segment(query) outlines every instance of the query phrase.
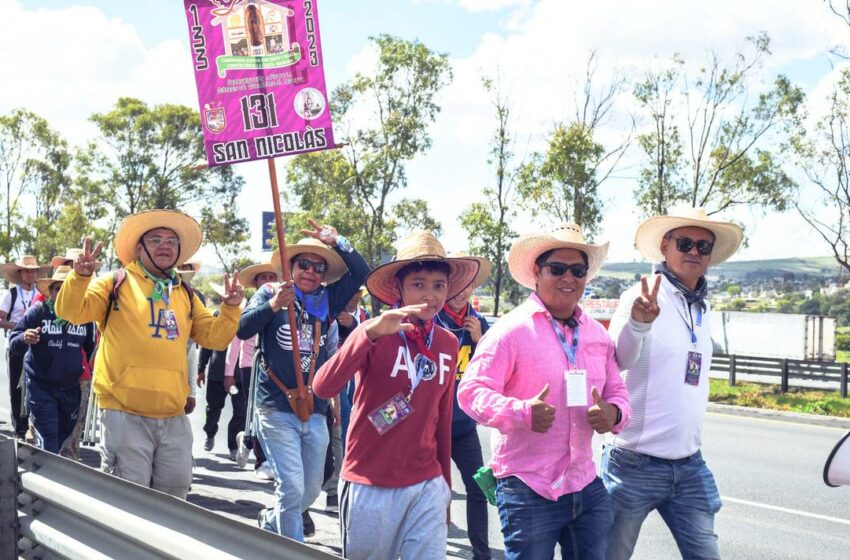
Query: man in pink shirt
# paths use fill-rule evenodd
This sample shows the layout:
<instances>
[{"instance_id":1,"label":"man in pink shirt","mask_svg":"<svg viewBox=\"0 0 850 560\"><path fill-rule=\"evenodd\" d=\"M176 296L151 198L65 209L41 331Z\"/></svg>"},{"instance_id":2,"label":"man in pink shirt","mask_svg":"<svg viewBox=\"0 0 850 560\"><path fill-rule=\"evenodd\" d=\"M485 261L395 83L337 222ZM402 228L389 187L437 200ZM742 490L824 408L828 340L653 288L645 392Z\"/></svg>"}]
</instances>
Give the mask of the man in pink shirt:
<instances>
[{"instance_id":1,"label":"man in pink shirt","mask_svg":"<svg viewBox=\"0 0 850 560\"><path fill-rule=\"evenodd\" d=\"M607 253L607 245L586 244L579 228L573 224L562 224L550 232L524 235L513 244L508 257L510 273L518 283L533 290L527 301L500 319L482 338L458 388L457 396L460 407L479 423L497 429L490 466L497 480L496 501L502 525L507 560L551 558L558 543L564 558L603 559L613 515L611 500L597 474L592 458L591 440L594 432L603 433L622 430L631 415L627 395L616 361L613 342L599 323L583 312L578 304L587 282L597 273Z\"/></svg>"}]
</instances>

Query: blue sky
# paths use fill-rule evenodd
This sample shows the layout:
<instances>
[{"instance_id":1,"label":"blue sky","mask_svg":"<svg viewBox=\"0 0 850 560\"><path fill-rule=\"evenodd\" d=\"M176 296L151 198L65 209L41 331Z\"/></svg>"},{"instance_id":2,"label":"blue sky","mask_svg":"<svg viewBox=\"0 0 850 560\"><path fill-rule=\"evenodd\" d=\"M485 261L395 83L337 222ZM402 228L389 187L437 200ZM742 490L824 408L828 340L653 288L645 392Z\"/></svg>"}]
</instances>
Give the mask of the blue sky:
<instances>
[{"instance_id":1,"label":"blue sky","mask_svg":"<svg viewBox=\"0 0 850 560\"><path fill-rule=\"evenodd\" d=\"M522 156L540 148L553 122L570 116L571 86L582 70L589 49L600 49L602 78L614 69L634 75L678 52L698 63L711 49L729 56L744 45L743 38L764 29L772 36L774 53L764 69L765 82L783 72L810 94L816 110L836 72L827 51L831 45L850 43L850 31L819 2L808 0L718 0L712 3L678 0L659 0L649 3L624 3L611 0L583 3L555 0L320 0L319 7L326 73L330 87L350 78L356 70L367 70L373 57L368 45L368 36L383 33L418 39L431 48L449 54L455 74L454 82L441 96L443 111L432 129L433 150L409 164L410 187L401 195L424 197L444 227L444 242L450 250L466 249L465 234L456 223L463 206L478 199L492 177L485 158L493 124L491 107L480 87L481 73L501 72L515 106L516 151ZM180 0L113 1L0 0L0 55L5 71L24 86L0 90L0 114L22 105L42 114L76 145L94 137L94 128L85 120L91 112L108 110L119 95L133 95L151 103L176 102L196 106L185 18ZM745 222L750 244L738 256L745 259L826 254L826 248L795 214L735 212L728 216ZM630 201L641 154L633 148L616 180L604 185L605 215L601 239L611 239L610 259L621 260L639 259L631 244L639 220ZM256 250L259 244L260 212L269 208L255 202L269 197L264 165L256 163L237 166L249 182L239 210L252 222ZM614 141L623 130L630 104L627 94L618 106L618 115L601 134ZM51 29L50 39L35 46L23 30L33 25ZM65 56L64 63L41 66L36 61ZM19 57L22 43L27 45L28 58Z\"/></svg>"}]
</instances>

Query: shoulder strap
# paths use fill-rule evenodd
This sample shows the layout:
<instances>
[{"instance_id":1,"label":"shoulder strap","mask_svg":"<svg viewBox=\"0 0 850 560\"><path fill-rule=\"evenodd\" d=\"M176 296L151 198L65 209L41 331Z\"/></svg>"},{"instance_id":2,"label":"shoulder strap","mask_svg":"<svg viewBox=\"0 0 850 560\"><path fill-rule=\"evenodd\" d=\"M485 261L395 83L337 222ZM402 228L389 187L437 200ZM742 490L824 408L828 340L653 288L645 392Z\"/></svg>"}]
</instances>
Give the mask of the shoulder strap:
<instances>
[{"instance_id":1,"label":"shoulder strap","mask_svg":"<svg viewBox=\"0 0 850 560\"><path fill-rule=\"evenodd\" d=\"M7 319L11 317L18 295L18 286L16 285L10 288L11 300L10 306Z\"/></svg>"},{"instance_id":2,"label":"shoulder strap","mask_svg":"<svg viewBox=\"0 0 850 560\"><path fill-rule=\"evenodd\" d=\"M190 312L190 316L192 316L194 307L194 297L196 292L192 286L185 282L181 281L181 285L183 285L186 291L189 298Z\"/></svg>"},{"instance_id":3,"label":"shoulder strap","mask_svg":"<svg viewBox=\"0 0 850 560\"><path fill-rule=\"evenodd\" d=\"M318 320L314 321L313 338L313 343L307 383L308 388L311 388L315 374L316 365L319 349L321 334L322 322Z\"/></svg>"},{"instance_id":4,"label":"shoulder strap","mask_svg":"<svg viewBox=\"0 0 850 560\"><path fill-rule=\"evenodd\" d=\"M113 310L118 311L119 309L119 289L126 278L126 269L120 268L112 272L113 285L109 295L106 313L103 321L102 330L105 330L110 315Z\"/></svg>"}]
</instances>

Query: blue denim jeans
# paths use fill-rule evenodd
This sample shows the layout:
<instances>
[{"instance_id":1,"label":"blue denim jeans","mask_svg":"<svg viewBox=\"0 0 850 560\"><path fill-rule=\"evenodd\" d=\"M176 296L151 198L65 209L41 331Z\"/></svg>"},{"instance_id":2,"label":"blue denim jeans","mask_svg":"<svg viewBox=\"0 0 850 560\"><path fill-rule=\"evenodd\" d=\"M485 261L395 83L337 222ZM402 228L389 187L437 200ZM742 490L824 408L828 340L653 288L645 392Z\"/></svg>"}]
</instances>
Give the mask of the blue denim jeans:
<instances>
[{"instance_id":1,"label":"blue denim jeans","mask_svg":"<svg viewBox=\"0 0 850 560\"><path fill-rule=\"evenodd\" d=\"M699 451L692 456L676 460L662 459L611 446L605 446L602 457L602 478L613 500L615 515L607 556L609 560L624 560L631 557L644 519L653 510L657 510L671 531L684 560L707 559L719 559L720 555L714 525L714 519L722 504L713 476Z\"/></svg>"},{"instance_id":2,"label":"blue denim jeans","mask_svg":"<svg viewBox=\"0 0 850 560\"><path fill-rule=\"evenodd\" d=\"M556 501L549 500L536 493L517 477L509 477L497 480L496 503L501 521L506 560L523 559L534 560L553 559L556 544L560 544L562 558L566 560L603 560L613 515L610 497L600 479L596 478L582 490L562 496Z\"/></svg>"},{"instance_id":3,"label":"blue denim jeans","mask_svg":"<svg viewBox=\"0 0 850 560\"><path fill-rule=\"evenodd\" d=\"M262 528L303 542L303 528L302 513L318 496L321 490L325 460L329 439L325 415L313 413L307 422L303 422L293 413L258 407L257 420L259 439L267 460L275 473L275 505L265 511L260 521Z\"/></svg>"}]
</instances>

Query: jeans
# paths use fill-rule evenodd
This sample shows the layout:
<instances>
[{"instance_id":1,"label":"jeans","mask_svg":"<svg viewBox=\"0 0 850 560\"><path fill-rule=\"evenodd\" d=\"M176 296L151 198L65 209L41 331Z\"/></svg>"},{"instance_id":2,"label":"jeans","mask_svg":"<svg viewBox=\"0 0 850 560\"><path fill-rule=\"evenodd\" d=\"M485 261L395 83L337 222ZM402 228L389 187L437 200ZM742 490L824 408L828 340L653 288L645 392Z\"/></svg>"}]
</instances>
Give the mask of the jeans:
<instances>
[{"instance_id":1,"label":"jeans","mask_svg":"<svg viewBox=\"0 0 850 560\"><path fill-rule=\"evenodd\" d=\"M699 451L692 456L676 460L662 459L607 445L602 454L602 474L604 483L613 500L615 515L607 556L609 560L629 559L632 555L643 521L652 510L656 509L672 533L683 559L719 559L720 555L714 525L714 519L722 504L712 473L706 465Z\"/></svg>"},{"instance_id":2,"label":"jeans","mask_svg":"<svg viewBox=\"0 0 850 560\"><path fill-rule=\"evenodd\" d=\"M303 528L302 513L318 496L321 490L325 458L329 440L325 416L318 413L312 414L307 422L303 422L293 413L258 407L257 412L259 439L267 460L275 473L275 505L263 513L260 521L262 528L303 542Z\"/></svg>"},{"instance_id":3,"label":"jeans","mask_svg":"<svg viewBox=\"0 0 850 560\"><path fill-rule=\"evenodd\" d=\"M496 502L501 522L507 560L521 559L534 560L553 559L556 544L560 544L562 558L566 560L603 560L613 516L611 500L601 480L596 478L582 490L561 496L557 501L546 499L535 492L517 477L512 476L497 480Z\"/></svg>"},{"instance_id":4,"label":"jeans","mask_svg":"<svg viewBox=\"0 0 850 560\"><path fill-rule=\"evenodd\" d=\"M466 514L468 533L474 560L487 560L491 559L488 537L488 504L482 491L473 478L476 471L483 466L482 451L477 431L473 429L469 432L452 438L451 456L460 473L466 492Z\"/></svg>"}]
</instances>

